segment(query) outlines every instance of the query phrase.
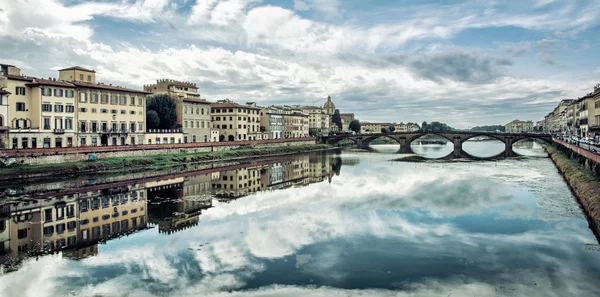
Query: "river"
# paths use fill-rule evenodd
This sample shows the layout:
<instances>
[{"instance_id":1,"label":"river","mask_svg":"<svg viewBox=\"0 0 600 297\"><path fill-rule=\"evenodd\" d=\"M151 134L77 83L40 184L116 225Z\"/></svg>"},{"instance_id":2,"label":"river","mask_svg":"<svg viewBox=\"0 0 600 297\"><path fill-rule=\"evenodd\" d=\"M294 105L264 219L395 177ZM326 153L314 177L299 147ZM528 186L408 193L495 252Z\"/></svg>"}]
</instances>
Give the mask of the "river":
<instances>
[{"instance_id":1,"label":"river","mask_svg":"<svg viewBox=\"0 0 600 297\"><path fill-rule=\"evenodd\" d=\"M0 296L384 296L600 296L600 248L572 194L541 147L534 143L520 143L514 150L529 157L489 162L396 162L395 146L373 146L378 152L367 152L350 149L297 155L247 164L229 164L227 170L209 169L197 173L173 174L127 182L127 176L79 177L20 185L5 185L0 215L0 238L5 253L0 259ZM442 157L448 146L425 145L412 148L415 152L430 157ZM497 144L473 141L470 153L491 154Z\"/></svg>"}]
</instances>

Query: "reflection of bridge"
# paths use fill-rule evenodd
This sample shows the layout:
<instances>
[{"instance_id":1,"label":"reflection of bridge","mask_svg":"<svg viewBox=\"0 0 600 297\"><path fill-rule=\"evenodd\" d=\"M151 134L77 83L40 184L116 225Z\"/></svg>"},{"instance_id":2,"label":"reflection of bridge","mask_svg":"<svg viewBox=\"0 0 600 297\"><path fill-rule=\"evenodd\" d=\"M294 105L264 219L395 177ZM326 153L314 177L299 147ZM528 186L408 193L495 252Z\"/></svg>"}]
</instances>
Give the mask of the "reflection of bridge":
<instances>
[{"instance_id":1,"label":"reflection of bridge","mask_svg":"<svg viewBox=\"0 0 600 297\"><path fill-rule=\"evenodd\" d=\"M400 145L400 149L398 153L412 154L411 143L422 136L429 135L436 135L446 139L453 144L454 148L452 153L446 158L479 158L470 155L463 150L462 146L464 142L474 137L479 137L483 136L499 140L505 144L505 148L504 152L491 158L506 157L513 157L517 155L512 149L513 143L523 139L540 139L548 142L552 142L552 138L550 134L521 133L523 134L505 133L483 132L470 132L455 131L451 132L410 132L388 133L348 135L340 135L326 136L321 138L321 142L333 145L337 144L341 141L345 140L349 140L353 142L360 148L368 148L371 141L380 137L386 137L396 141Z\"/></svg>"}]
</instances>

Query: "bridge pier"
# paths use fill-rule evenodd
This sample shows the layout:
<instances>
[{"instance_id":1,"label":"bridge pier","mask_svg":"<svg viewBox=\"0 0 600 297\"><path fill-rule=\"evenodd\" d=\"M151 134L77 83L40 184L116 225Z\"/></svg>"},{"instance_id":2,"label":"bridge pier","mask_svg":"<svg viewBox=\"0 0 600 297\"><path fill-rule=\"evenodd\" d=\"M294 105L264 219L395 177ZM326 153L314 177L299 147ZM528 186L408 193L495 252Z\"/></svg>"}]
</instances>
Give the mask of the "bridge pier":
<instances>
[{"instance_id":1,"label":"bridge pier","mask_svg":"<svg viewBox=\"0 0 600 297\"><path fill-rule=\"evenodd\" d=\"M456 136L454 137L453 138L453 143L454 147L453 152L452 154L453 158L461 158L463 154L462 147L462 140L460 137Z\"/></svg>"},{"instance_id":2,"label":"bridge pier","mask_svg":"<svg viewBox=\"0 0 600 297\"><path fill-rule=\"evenodd\" d=\"M516 156L513 150L512 151L513 139L511 136L507 136L509 137L505 137L504 144L505 142L505 148L504 157L507 158L515 157Z\"/></svg>"},{"instance_id":3,"label":"bridge pier","mask_svg":"<svg viewBox=\"0 0 600 297\"><path fill-rule=\"evenodd\" d=\"M400 149L398 153L405 154L412 154L414 153L411 148L410 145L405 137L398 137L400 138L396 138L396 139L400 145Z\"/></svg>"}]
</instances>

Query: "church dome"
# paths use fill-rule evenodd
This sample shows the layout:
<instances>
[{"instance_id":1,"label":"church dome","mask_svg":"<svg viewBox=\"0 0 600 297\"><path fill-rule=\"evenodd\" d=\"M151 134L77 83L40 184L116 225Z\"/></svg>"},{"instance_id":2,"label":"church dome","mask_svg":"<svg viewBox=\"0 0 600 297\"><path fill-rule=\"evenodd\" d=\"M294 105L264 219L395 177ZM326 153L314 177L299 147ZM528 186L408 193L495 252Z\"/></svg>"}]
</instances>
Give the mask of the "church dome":
<instances>
[{"instance_id":1,"label":"church dome","mask_svg":"<svg viewBox=\"0 0 600 297\"><path fill-rule=\"evenodd\" d=\"M332 96L328 96L328 98L326 102L323 107L325 109L335 109L335 104L332 102L331 97Z\"/></svg>"}]
</instances>

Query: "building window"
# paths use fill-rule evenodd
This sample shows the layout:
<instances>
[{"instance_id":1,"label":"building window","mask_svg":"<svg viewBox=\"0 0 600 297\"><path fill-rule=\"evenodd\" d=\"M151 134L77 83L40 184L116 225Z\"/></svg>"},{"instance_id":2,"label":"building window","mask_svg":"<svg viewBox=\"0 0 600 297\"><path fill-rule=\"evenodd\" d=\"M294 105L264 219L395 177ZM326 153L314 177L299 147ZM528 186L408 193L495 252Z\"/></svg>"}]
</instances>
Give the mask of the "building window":
<instances>
[{"instance_id":1,"label":"building window","mask_svg":"<svg viewBox=\"0 0 600 297\"><path fill-rule=\"evenodd\" d=\"M117 110L116 109L112 109L111 112L111 114L117 114Z\"/></svg>"},{"instance_id":2,"label":"building window","mask_svg":"<svg viewBox=\"0 0 600 297\"><path fill-rule=\"evenodd\" d=\"M74 221L69 222L67 224L67 228L68 230L72 230L76 228L76 222Z\"/></svg>"},{"instance_id":3,"label":"building window","mask_svg":"<svg viewBox=\"0 0 600 297\"><path fill-rule=\"evenodd\" d=\"M64 223L62 224L57 224L56 227L56 232L59 234L64 232L65 230L65 225Z\"/></svg>"},{"instance_id":4,"label":"building window","mask_svg":"<svg viewBox=\"0 0 600 297\"><path fill-rule=\"evenodd\" d=\"M16 87L15 93L17 94L15 95L25 95L26 91L25 93L25 87Z\"/></svg>"},{"instance_id":5,"label":"building window","mask_svg":"<svg viewBox=\"0 0 600 297\"><path fill-rule=\"evenodd\" d=\"M66 208L66 214L68 218L73 218L75 216L75 212L74 205L68 205Z\"/></svg>"},{"instance_id":6,"label":"building window","mask_svg":"<svg viewBox=\"0 0 600 297\"><path fill-rule=\"evenodd\" d=\"M87 112L87 108L80 108L79 111L80 112L84 113Z\"/></svg>"},{"instance_id":7,"label":"building window","mask_svg":"<svg viewBox=\"0 0 600 297\"><path fill-rule=\"evenodd\" d=\"M88 75L87 78L88 82L91 82L92 81L91 76L92 75Z\"/></svg>"},{"instance_id":8,"label":"building window","mask_svg":"<svg viewBox=\"0 0 600 297\"><path fill-rule=\"evenodd\" d=\"M108 102L108 94L102 93L101 96L101 103L103 104L107 104Z\"/></svg>"},{"instance_id":9,"label":"building window","mask_svg":"<svg viewBox=\"0 0 600 297\"><path fill-rule=\"evenodd\" d=\"M90 102L93 103L98 103L98 93L91 93L91 95Z\"/></svg>"},{"instance_id":10,"label":"building window","mask_svg":"<svg viewBox=\"0 0 600 297\"><path fill-rule=\"evenodd\" d=\"M184 123L184 128L188 128L188 123L186 120Z\"/></svg>"},{"instance_id":11,"label":"building window","mask_svg":"<svg viewBox=\"0 0 600 297\"><path fill-rule=\"evenodd\" d=\"M80 94L80 102L87 102L87 94L83 92L81 93Z\"/></svg>"},{"instance_id":12,"label":"building window","mask_svg":"<svg viewBox=\"0 0 600 297\"><path fill-rule=\"evenodd\" d=\"M65 119L65 129L70 130L74 129L73 128L73 119L69 118Z\"/></svg>"},{"instance_id":13,"label":"building window","mask_svg":"<svg viewBox=\"0 0 600 297\"><path fill-rule=\"evenodd\" d=\"M22 239L27 237L27 228L23 228L25 229L19 229L18 232L18 239Z\"/></svg>"},{"instance_id":14,"label":"building window","mask_svg":"<svg viewBox=\"0 0 600 297\"><path fill-rule=\"evenodd\" d=\"M138 98L138 105L141 106L143 105L143 98Z\"/></svg>"},{"instance_id":15,"label":"building window","mask_svg":"<svg viewBox=\"0 0 600 297\"><path fill-rule=\"evenodd\" d=\"M69 113L74 113L74 106L72 105L66 105L66 112Z\"/></svg>"},{"instance_id":16,"label":"building window","mask_svg":"<svg viewBox=\"0 0 600 297\"><path fill-rule=\"evenodd\" d=\"M101 113L108 113L108 110L106 109L101 109Z\"/></svg>"},{"instance_id":17,"label":"building window","mask_svg":"<svg viewBox=\"0 0 600 297\"><path fill-rule=\"evenodd\" d=\"M80 81L83 81L84 77L84 75L82 74L79 75Z\"/></svg>"},{"instance_id":18,"label":"building window","mask_svg":"<svg viewBox=\"0 0 600 297\"><path fill-rule=\"evenodd\" d=\"M57 97L63 97L63 89L61 89L55 88L54 91L54 96Z\"/></svg>"},{"instance_id":19,"label":"building window","mask_svg":"<svg viewBox=\"0 0 600 297\"><path fill-rule=\"evenodd\" d=\"M92 108L91 111L93 113L97 113L97 109L96 108Z\"/></svg>"},{"instance_id":20,"label":"building window","mask_svg":"<svg viewBox=\"0 0 600 297\"><path fill-rule=\"evenodd\" d=\"M42 95L45 96L52 96L52 89L50 88L42 88Z\"/></svg>"},{"instance_id":21,"label":"building window","mask_svg":"<svg viewBox=\"0 0 600 297\"><path fill-rule=\"evenodd\" d=\"M113 95L115 94L111 95L111 104L115 105L119 102L118 101L117 95Z\"/></svg>"},{"instance_id":22,"label":"building window","mask_svg":"<svg viewBox=\"0 0 600 297\"><path fill-rule=\"evenodd\" d=\"M44 226L43 232L44 236L48 237L53 235L54 231L54 226L46 226L45 228Z\"/></svg>"},{"instance_id":23,"label":"building window","mask_svg":"<svg viewBox=\"0 0 600 297\"><path fill-rule=\"evenodd\" d=\"M120 105L125 105L127 104L127 100L125 95L120 95Z\"/></svg>"},{"instance_id":24,"label":"building window","mask_svg":"<svg viewBox=\"0 0 600 297\"><path fill-rule=\"evenodd\" d=\"M62 105L54 105L54 111L57 112L63 112L64 110L64 106Z\"/></svg>"},{"instance_id":25,"label":"building window","mask_svg":"<svg viewBox=\"0 0 600 297\"><path fill-rule=\"evenodd\" d=\"M42 111L45 112L51 112L52 110L52 105L50 104L42 104Z\"/></svg>"},{"instance_id":26,"label":"building window","mask_svg":"<svg viewBox=\"0 0 600 297\"><path fill-rule=\"evenodd\" d=\"M54 128L57 129L62 129L63 127L63 125L62 118L55 118L55 124Z\"/></svg>"},{"instance_id":27,"label":"building window","mask_svg":"<svg viewBox=\"0 0 600 297\"><path fill-rule=\"evenodd\" d=\"M131 116L132 115L135 115L135 111L131 110L133 111L130 111Z\"/></svg>"},{"instance_id":28,"label":"building window","mask_svg":"<svg viewBox=\"0 0 600 297\"><path fill-rule=\"evenodd\" d=\"M16 102L16 111L25 111L25 103L21 102Z\"/></svg>"},{"instance_id":29,"label":"building window","mask_svg":"<svg viewBox=\"0 0 600 297\"><path fill-rule=\"evenodd\" d=\"M120 110L121 115L122 114L126 114L126 110Z\"/></svg>"},{"instance_id":30,"label":"building window","mask_svg":"<svg viewBox=\"0 0 600 297\"><path fill-rule=\"evenodd\" d=\"M51 129L51 127L50 118L46 117L44 118L43 119L43 129L47 129L45 130Z\"/></svg>"},{"instance_id":31,"label":"building window","mask_svg":"<svg viewBox=\"0 0 600 297\"><path fill-rule=\"evenodd\" d=\"M44 220L47 222L51 222L52 220L52 209L46 209L44 212Z\"/></svg>"},{"instance_id":32,"label":"building window","mask_svg":"<svg viewBox=\"0 0 600 297\"><path fill-rule=\"evenodd\" d=\"M65 97L69 98L73 98L74 96L74 90L65 90Z\"/></svg>"}]
</instances>

